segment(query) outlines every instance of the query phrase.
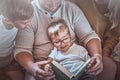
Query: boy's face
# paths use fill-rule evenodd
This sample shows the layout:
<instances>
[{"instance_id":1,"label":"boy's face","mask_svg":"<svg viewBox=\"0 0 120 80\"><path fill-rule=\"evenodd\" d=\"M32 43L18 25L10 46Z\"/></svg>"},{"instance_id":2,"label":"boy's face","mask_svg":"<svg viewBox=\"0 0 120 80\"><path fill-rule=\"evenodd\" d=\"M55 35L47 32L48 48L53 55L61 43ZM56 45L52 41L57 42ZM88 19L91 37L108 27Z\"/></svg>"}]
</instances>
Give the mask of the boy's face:
<instances>
[{"instance_id":1,"label":"boy's face","mask_svg":"<svg viewBox=\"0 0 120 80\"><path fill-rule=\"evenodd\" d=\"M71 45L71 38L68 32L68 30L64 30L64 31L59 32L59 35L52 38L52 41L54 45L59 51L66 52L69 48Z\"/></svg>"},{"instance_id":2,"label":"boy's face","mask_svg":"<svg viewBox=\"0 0 120 80\"><path fill-rule=\"evenodd\" d=\"M32 19L31 17L30 19L24 20L18 20L13 22L14 26L19 29L23 29L27 27L31 21Z\"/></svg>"}]
</instances>

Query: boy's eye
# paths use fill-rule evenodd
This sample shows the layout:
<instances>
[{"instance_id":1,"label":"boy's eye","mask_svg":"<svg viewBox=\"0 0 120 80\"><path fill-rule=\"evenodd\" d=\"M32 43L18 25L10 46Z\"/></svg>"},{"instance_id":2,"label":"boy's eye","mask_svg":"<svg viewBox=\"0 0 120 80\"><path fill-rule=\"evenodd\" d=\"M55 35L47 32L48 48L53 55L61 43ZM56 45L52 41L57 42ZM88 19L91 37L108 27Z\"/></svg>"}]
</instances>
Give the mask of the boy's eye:
<instances>
[{"instance_id":1,"label":"boy's eye","mask_svg":"<svg viewBox=\"0 0 120 80\"><path fill-rule=\"evenodd\" d=\"M65 38L64 37L63 42L68 42L69 38L69 37Z\"/></svg>"},{"instance_id":2,"label":"boy's eye","mask_svg":"<svg viewBox=\"0 0 120 80\"><path fill-rule=\"evenodd\" d=\"M58 41L54 42L54 43L58 44L60 41Z\"/></svg>"},{"instance_id":3,"label":"boy's eye","mask_svg":"<svg viewBox=\"0 0 120 80\"><path fill-rule=\"evenodd\" d=\"M69 37L65 38L62 40L67 40L68 38Z\"/></svg>"}]
</instances>

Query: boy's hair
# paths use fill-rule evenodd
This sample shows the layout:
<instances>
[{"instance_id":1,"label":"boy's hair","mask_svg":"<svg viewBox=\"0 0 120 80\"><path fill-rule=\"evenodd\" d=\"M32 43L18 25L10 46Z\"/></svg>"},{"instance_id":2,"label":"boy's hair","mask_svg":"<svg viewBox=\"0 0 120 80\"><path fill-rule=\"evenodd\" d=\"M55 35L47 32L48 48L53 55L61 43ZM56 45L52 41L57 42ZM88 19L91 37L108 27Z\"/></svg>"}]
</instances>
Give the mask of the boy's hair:
<instances>
[{"instance_id":1,"label":"boy's hair","mask_svg":"<svg viewBox=\"0 0 120 80\"><path fill-rule=\"evenodd\" d=\"M58 19L56 20L55 20L52 22L51 23L48 27L48 35L51 39L52 36L59 36L59 32L63 31L67 29L69 34L71 34L69 32L67 23L62 19Z\"/></svg>"},{"instance_id":2,"label":"boy's hair","mask_svg":"<svg viewBox=\"0 0 120 80\"><path fill-rule=\"evenodd\" d=\"M1 1L0 6L1 10L0 8L0 13L5 17L12 21L21 20L25 20L31 18L33 15L34 10L32 5L30 1L31 0L0 0Z\"/></svg>"}]
</instances>

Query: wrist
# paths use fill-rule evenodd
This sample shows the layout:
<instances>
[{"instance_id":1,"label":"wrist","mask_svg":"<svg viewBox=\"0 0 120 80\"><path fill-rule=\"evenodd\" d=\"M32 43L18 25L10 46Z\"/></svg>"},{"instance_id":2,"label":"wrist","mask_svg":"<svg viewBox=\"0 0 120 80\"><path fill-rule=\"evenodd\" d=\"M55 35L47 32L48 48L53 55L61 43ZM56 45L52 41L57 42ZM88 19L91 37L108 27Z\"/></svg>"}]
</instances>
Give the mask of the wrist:
<instances>
[{"instance_id":1,"label":"wrist","mask_svg":"<svg viewBox=\"0 0 120 80\"><path fill-rule=\"evenodd\" d=\"M32 62L28 62L28 66L26 68L27 71L31 73L31 74L35 76L36 75L36 71L34 65L34 63Z\"/></svg>"},{"instance_id":2,"label":"wrist","mask_svg":"<svg viewBox=\"0 0 120 80\"><path fill-rule=\"evenodd\" d=\"M92 56L97 57L99 57L102 61L102 55L97 53Z\"/></svg>"}]
</instances>

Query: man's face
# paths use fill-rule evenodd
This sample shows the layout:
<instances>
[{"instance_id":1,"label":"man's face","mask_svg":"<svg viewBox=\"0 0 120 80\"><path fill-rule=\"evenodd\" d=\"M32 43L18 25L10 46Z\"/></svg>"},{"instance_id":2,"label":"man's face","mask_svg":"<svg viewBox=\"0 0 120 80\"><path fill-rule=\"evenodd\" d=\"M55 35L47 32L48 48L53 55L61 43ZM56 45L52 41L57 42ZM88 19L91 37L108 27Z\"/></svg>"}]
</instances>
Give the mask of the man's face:
<instances>
[{"instance_id":1,"label":"man's face","mask_svg":"<svg viewBox=\"0 0 120 80\"><path fill-rule=\"evenodd\" d=\"M30 19L24 20L18 20L13 22L14 26L19 29L23 29L27 27L31 21L32 19L31 17Z\"/></svg>"}]
</instances>

